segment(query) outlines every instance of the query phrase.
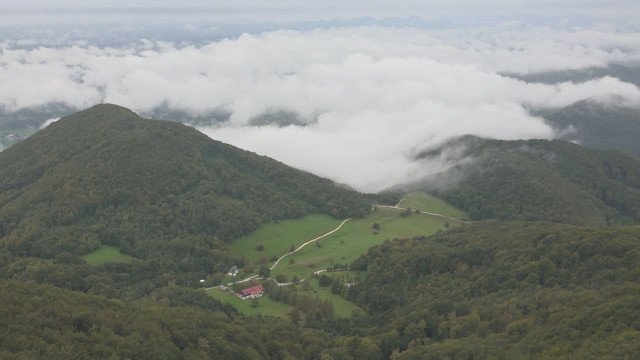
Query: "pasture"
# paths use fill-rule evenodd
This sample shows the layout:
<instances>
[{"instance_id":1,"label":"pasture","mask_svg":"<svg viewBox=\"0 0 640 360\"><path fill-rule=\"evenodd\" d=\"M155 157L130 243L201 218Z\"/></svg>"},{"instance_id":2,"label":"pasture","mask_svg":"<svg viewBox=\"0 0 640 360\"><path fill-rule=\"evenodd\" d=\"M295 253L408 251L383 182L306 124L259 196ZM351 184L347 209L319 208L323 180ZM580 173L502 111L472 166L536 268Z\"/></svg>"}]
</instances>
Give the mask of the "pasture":
<instances>
[{"instance_id":1,"label":"pasture","mask_svg":"<svg viewBox=\"0 0 640 360\"><path fill-rule=\"evenodd\" d=\"M123 254L122 254L118 248L113 246L103 245L98 249L89 254L83 256L83 259L89 264L95 266L110 262L129 262L136 258Z\"/></svg>"}]
</instances>

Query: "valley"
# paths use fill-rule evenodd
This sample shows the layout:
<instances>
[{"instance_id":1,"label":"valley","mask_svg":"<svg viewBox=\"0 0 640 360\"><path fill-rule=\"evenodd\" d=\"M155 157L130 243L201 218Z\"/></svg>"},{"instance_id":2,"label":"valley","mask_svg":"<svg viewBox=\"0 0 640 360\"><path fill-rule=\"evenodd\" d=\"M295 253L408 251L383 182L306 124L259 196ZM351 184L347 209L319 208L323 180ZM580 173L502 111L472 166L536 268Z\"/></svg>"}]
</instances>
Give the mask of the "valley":
<instances>
[{"instance_id":1,"label":"valley","mask_svg":"<svg viewBox=\"0 0 640 360\"><path fill-rule=\"evenodd\" d=\"M452 147L458 156L469 158L433 179L399 185L377 194L365 194L270 159L211 139L189 127L175 123L143 119L127 109L111 105L99 105L56 122L0 153L0 286L3 303L0 318L9 325L0 330L0 358L34 357L34 352L69 358L73 352L85 358L223 358L430 359L478 357L520 358L522 354L541 353L543 358L563 358L568 354L636 354L640 320L634 308L638 292L640 245L638 241L640 164L636 158L614 151L592 149L561 141L533 140L504 141L465 136L418 155L420 160L437 157ZM149 339L160 339L148 353Z\"/></svg>"},{"instance_id":2,"label":"valley","mask_svg":"<svg viewBox=\"0 0 640 360\"><path fill-rule=\"evenodd\" d=\"M395 206L374 205L370 213L363 217L347 219L341 222L322 215L312 215L296 220L288 220L263 225L253 233L233 241L229 247L230 253L246 260L245 268L240 270L239 279L227 276L224 281L234 282L245 283L251 280L255 281L259 279L256 267L269 267L270 277L278 283L289 284L299 290L301 281L310 281L315 290L309 294L331 302L337 315L346 316L358 310L357 306L324 288L319 287L316 274L326 271L345 269L368 249L387 240L425 236L463 224L468 215L439 199L423 192L417 192L404 195L399 203ZM246 307L250 301L237 298L234 294L213 287L207 289L208 294L219 300L228 302L247 315L255 314L284 316L282 311L273 311L280 308L270 300L260 301L264 303L256 307ZM334 229L326 228L338 224ZM284 249L278 251L266 249ZM320 229L326 232L320 234ZM271 261L267 261L268 255Z\"/></svg>"}]
</instances>

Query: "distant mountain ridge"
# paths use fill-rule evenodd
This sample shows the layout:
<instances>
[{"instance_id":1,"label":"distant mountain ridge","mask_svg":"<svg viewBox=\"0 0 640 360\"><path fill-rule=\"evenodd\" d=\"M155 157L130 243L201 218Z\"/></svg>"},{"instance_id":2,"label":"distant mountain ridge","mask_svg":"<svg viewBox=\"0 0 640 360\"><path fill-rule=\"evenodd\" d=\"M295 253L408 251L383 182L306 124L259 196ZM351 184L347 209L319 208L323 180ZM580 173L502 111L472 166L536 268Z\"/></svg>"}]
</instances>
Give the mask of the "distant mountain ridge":
<instances>
[{"instance_id":1,"label":"distant mountain ridge","mask_svg":"<svg viewBox=\"0 0 640 360\"><path fill-rule=\"evenodd\" d=\"M575 142L585 146L601 149L619 150L640 158L640 111L640 107L617 103L614 99L604 102L593 99L586 99L560 109L534 111L534 114L542 117L561 134L559 139Z\"/></svg>"}]
</instances>

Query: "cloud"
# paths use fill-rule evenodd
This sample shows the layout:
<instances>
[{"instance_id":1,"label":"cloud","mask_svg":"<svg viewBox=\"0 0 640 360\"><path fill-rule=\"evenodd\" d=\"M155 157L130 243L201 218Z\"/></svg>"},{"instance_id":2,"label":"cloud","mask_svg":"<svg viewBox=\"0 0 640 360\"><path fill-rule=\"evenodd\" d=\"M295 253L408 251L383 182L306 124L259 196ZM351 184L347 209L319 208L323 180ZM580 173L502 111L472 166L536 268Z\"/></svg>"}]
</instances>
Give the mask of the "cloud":
<instances>
[{"instance_id":1,"label":"cloud","mask_svg":"<svg viewBox=\"0 0 640 360\"><path fill-rule=\"evenodd\" d=\"M306 32L278 31L223 40L202 46L177 46L171 43L144 41L129 49L83 46L32 49L8 48L0 58L0 106L8 112L57 102L79 109L100 102L117 103L147 115L160 108L203 116L215 112L230 115L227 121L198 128L212 137L277 159L289 164L351 185L361 190L376 191L406 180L414 180L443 166L439 164L423 165L414 160L416 154L455 136L470 134L501 139L550 138L555 134L541 119L530 116L525 107L560 107L586 98L607 96L635 100L640 99L640 91L636 86L608 77L582 83L542 84L527 83L499 74L587 68L615 62L640 60L640 34L598 30L557 30L508 24L503 26L437 31L375 27L320 29ZM255 126L255 120L265 114L296 114L294 125Z\"/></svg>"},{"instance_id":2,"label":"cloud","mask_svg":"<svg viewBox=\"0 0 640 360\"><path fill-rule=\"evenodd\" d=\"M57 118L52 118L48 119L41 125L40 125L39 129L43 129L50 125L51 124L59 120L61 118L59 117L55 117Z\"/></svg>"}]
</instances>

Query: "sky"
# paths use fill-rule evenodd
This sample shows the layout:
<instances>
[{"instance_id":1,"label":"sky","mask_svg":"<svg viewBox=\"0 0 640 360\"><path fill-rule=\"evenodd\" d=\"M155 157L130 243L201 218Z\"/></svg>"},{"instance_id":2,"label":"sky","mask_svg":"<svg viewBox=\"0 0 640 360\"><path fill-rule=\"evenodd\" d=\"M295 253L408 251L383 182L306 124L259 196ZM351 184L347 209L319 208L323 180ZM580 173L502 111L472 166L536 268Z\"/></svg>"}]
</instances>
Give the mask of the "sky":
<instances>
[{"instance_id":1,"label":"sky","mask_svg":"<svg viewBox=\"0 0 640 360\"><path fill-rule=\"evenodd\" d=\"M22 0L18 1L5 1L0 4L0 16L3 26L11 26L69 24L94 24L114 22L159 23L173 22L178 18L191 21L219 21L231 23L272 22L280 23L343 19L350 19L367 16L375 18L416 17L431 21L438 21L471 23L505 21L518 21L550 24L569 23L580 24L601 22L638 26L637 15L640 11L640 3L635 0L609 0L605 3L600 0L382 0L239 0L232 1L200 0L175 1L169 0Z\"/></svg>"},{"instance_id":2,"label":"sky","mask_svg":"<svg viewBox=\"0 0 640 360\"><path fill-rule=\"evenodd\" d=\"M455 0L445 2L413 1L367 1L355 1L342 5L335 1L239 1L232 7L208 1L191 1L181 7L182 15L170 17L174 1L29 1L10 5L14 20L0 24L0 113L10 117L25 111L41 111L42 123L61 116L57 111L79 110L104 101L124 106L146 116L174 114L209 136L351 186L362 191L375 192L443 170L454 164L432 158L428 164L416 160L416 155L458 135L471 134L498 139L555 138L558 134L541 119L531 115L529 109L562 107L588 98L604 102L625 99L627 104L640 104L640 88L615 78L601 77L578 83L539 84L522 81L508 75L604 67L610 64L640 64L640 35L630 14L640 13L639 6L631 1L611 1L606 10L598 10L598 1L498 1L486 2ZM114 20L129 22L118 14L148 14L149 24L81 27L105 5ZM49 17L65 20L61 26L46 25ZM22 16L25 23L19 27L10 24ZM417 16L405 19L384 20L391 16ZM374 16L380 20L363 21L360 16Z\"/></svg>"}]
</instances>

